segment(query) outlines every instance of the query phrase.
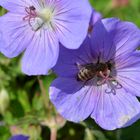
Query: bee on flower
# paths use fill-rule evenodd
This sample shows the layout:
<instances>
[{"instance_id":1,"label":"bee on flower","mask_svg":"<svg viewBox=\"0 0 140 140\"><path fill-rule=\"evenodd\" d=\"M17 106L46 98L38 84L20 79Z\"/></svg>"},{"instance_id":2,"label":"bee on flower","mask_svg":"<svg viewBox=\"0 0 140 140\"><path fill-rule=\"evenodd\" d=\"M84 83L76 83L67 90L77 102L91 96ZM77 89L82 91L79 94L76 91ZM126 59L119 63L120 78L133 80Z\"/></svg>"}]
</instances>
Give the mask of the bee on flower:
<instances>
[{"instance_id":1,"label":"bee on flower","mask_svg":"<svg viewBox=\"0 0 140 140\"><path fill-rule=\"evenodd\" d=\"M140 116L140 104L136 96L140 97L140 52L136 50L140 44L140 31L134 24L129 22L125 22L115 18L109 18L107 19L103 19L96 22L89 38L88 35L84 42L78 50L68 50L62 46L60 50L60 55L58 61L56 65L53 69L58 76L58 78L53 81L50 88L50 98L52 102L55 106L59 113L65 118L70 121L75 122L79 122L84 120L89 117L95 120L96 123L100 125L103 129L112 130L119 128L128 126L135 122Z\"/></svg>"}]
</instances>

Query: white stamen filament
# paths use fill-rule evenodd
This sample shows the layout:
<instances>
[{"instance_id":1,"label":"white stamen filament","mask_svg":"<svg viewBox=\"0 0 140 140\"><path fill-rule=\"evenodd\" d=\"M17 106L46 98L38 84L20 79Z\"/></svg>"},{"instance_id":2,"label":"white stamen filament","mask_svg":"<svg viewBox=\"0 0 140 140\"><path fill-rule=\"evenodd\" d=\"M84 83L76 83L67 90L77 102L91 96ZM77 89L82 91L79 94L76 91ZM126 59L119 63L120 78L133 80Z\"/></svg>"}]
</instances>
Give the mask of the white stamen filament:
<instances>
[{"instance_id":1,"label":"white stamen filament","mask_svg":"<svg viewBox=\"0 0 140 140\"><path fill-rule=\"evenodd\" d=\"M108 93L113 93L115 96L116 92L116 89L121 89L122 87L122 85L117 82L115 78L110 77L110 75L111 71L109 70L107 70L106 75L102 73L104 72L100 71L100 73L99 71L100 77L103 79L99 81L98 80L97 85L100 86L106 83L109 89L106 89L105 92Z\"/></svg>"}]
</instances>

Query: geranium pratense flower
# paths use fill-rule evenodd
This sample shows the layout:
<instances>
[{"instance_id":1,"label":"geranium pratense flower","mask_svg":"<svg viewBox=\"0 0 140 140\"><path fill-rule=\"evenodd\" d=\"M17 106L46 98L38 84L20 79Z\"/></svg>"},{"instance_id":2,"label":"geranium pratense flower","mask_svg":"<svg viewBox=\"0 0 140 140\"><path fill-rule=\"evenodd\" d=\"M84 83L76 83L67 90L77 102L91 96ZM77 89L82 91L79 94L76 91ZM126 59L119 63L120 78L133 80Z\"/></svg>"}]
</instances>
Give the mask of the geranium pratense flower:
<instances>
[{"instance_id":1,"label":"geranium pratense flower","mask_svg":"<svg viewBox=\"0 0 140 140\"><path fill-rule=\"evenodd\" d=\"M0 49L3 54L10 58L15 57L25 50L25 53L23 57L22 64L22 68L23 72L29 75L34 75L47 74L48 70L53 67L56 63L58 57L59 51L59 41L67 48L72 49L77 49L82 43L86 37L90 18L92 10L88 0L29 0L1 0L0 5L9 11L9 12L0 18L0 24L1 38L0 40L1 44Z\"/></svg>"},{"instance_id":2,"label":"geranium pratense flower","mask_svg":"<svg viewBox=\"0 0 140 140\"><path fill-rule=\"evenodd\" d=\"M29 140L29 137L28 136L20 135L14 135L16 136L12 136L9 140Z\"/></svg>"},{"instance_id":3,"label":"geranium pratense flower","mask_svg":"<svg viewBox=\"0 0 140 140\"><path fill-rule=\"evenodd\" d=\"M78 50L69 50L61 46L60 56L58 62L54 68L54 72L58 75L57 79L52 82L50 89L50 98L53 103L56 107L59 113L68 120L75 122L78 122L83 120L90 116L92 118L103 128L108 130L112 130L118 128L127 126L131 124L137 120L139 116L140 110L140 104L136 96L140 96L140 91L139 87L140 83L140 52L137 52L136 49L140 44L140 31L133 23L120 21L119 19L113 18L105 19L99 21L94 25L94 29L92 33L90 39L88 36L82 45Z\"/></svg>"}]
</instances>

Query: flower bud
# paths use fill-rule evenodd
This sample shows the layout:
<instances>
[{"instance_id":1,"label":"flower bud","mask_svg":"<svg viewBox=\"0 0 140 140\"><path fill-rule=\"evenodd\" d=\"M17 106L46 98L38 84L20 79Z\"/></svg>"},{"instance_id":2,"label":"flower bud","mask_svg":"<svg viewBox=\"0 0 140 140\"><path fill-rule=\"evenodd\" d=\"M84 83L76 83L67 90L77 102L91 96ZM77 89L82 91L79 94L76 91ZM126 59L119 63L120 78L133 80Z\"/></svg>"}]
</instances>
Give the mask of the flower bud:
<instances>
[{"instance_id":1,"label":"flower bud","mask_svg":"<svg viewBox=\"0 0 140 140\"><path fill-rule=\"evenodd\" d=\"M6 90L4 89L3 88L0 92L0 114L4 114L7 109L9 105L9 96Z\"/></svg>"},{"instance_id":2,"label":"flower bud","mask_svg":"<svg viewBox=\"0 0 140 140\"><path fill-rule=\"evenodd\" d=\"M41 127L40 126L30 125L27 130L29 131L27 132L30 137L30 140L38 140L40 136L41 132Z\"/></svg>"}]
</instances>

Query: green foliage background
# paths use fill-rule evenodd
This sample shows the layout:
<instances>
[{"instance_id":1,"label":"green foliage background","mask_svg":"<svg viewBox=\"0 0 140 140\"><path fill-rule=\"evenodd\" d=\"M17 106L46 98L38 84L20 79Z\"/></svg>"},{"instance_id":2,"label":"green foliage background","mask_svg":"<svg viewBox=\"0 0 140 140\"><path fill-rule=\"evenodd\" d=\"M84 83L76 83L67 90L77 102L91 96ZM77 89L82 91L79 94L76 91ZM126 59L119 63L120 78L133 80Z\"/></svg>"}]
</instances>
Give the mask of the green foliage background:
<instances>
[{"instance_id":1,"label":"green foliage background","mask_svg":"<svg viewBox=\"0 0 140 140\"><path fill-rule=\"evenodd\" d=\"M11 59L6 58L0 53L0 93L3 92L3 96L0 95L0 140L7 140L13 134L17 134L21 133L26 134L31 136L31 140L45 140L49 139L51 130L54 128L58 130L57 136L58 140L140 140L140 121L138 121L130 127L113 131L107 131L103 130L95 124L93 120L89 119L79 124L75 124L70 122L65 122L65 119L60 118L52 105L48 100L49 95L48 90L49 85L55 77L54 75L47 76L41 77L29 77L25 75L21 72L20 66L21 56L17 58ZM95 7L94 8L102 13L104 17L118 17L123 20L132 21L140 27L140 0L131 0L129 5L125 7L117 8L111 8L111 0L91 0L91 4ZM5 10L1 8L0 14L3 15L5 12Z\"/></svg>"}]
</instances>

